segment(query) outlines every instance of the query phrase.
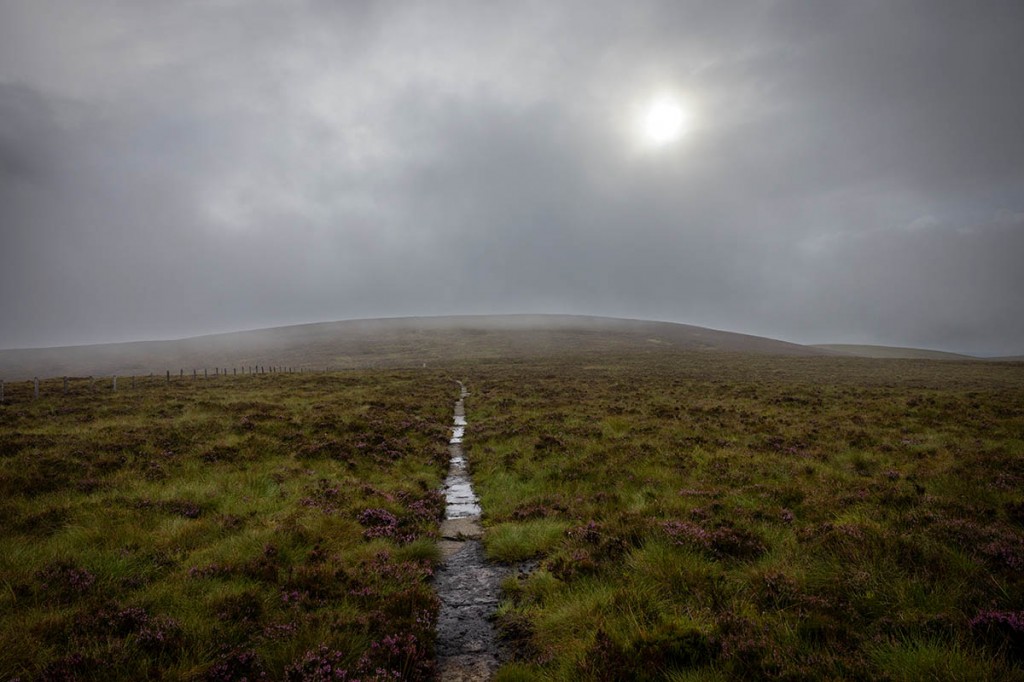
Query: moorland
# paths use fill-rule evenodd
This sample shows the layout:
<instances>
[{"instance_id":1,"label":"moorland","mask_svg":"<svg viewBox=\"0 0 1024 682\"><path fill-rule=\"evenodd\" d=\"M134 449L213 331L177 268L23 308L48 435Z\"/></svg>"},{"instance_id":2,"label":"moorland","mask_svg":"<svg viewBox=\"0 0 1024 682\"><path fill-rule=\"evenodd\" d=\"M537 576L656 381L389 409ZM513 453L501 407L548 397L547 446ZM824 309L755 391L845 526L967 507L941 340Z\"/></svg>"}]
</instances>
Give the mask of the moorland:
<instances>
[{"instance_id":1,"label":"moorland","mask_svg":"<svg viewBox=\"0 0 1024 682\"><path fill-rule=\"evenodd\" d=\"M1022 679L1024 623L1024 367L1019 364L682 354L657 357L581 357L579 363L541 362L478 368L466 410L474 424L465 445L485 513L487 553L496 561L535 561L535 571L507 580L497 622L521 659L504 667L498 679L701 679Z\"/></svg>"},{"instance_id":2,"label":"moorland","mask_svg":"<svg viewBox=\"0 0 1024 682\"><path fill-rule=\"evenodd\" d=\"M447 467L447 427L455 384L435 374L380 373L247 375L201 379L148 380L114 393L109 384L75 379L64 396L60 380L44 383L40 400L9 400L0 411L0 678L29 680L248 679L419 679L431 675L437 600L428 581L437 562L437 528L444 502L438 490Z\"/></svg>"},{"instance_id":3,"label":"moorland","mask_svg":"<svg viewBox=\"0 0 1024 682\"><path fill-rule=\"evenodd\" d=\"M150 341L63 347L0 350L0 379L27 380L34 377L135 375L208 369L256 366L343 370L361 368L409 368L487 359L496 360L574 355L583 352L653 352L667 347L682 350L751 352L778 355L828 355L836 352L762 337L672 323L597 317L558 315L467 316L399 318L329 322L212 335L165 341Z\"/></svg>"},{"instance_id":4,"label":"moorland","mask_svg":"<svg viewBox=\"0 0 1024 682\"><path fill-rule=\"evenodd\" d=\"M461 379L467 385L465 453L482 506L487 556L520 568L505 579L495 621L509 653L498 680L941 679L1024 679L1024 363L957 360L856 358L773 343L632 325L538 330L434 330L432 357L393 329L376 369L164 378L159 367L114 368L139 374L138 382L80 379L43 381L38 401L27 383L9 384L0 424L0 677L23 679L431 679L437 603L433 585L452 404ZM208 364L246 365L239 355Z\"/></svg>"}]
</instances>

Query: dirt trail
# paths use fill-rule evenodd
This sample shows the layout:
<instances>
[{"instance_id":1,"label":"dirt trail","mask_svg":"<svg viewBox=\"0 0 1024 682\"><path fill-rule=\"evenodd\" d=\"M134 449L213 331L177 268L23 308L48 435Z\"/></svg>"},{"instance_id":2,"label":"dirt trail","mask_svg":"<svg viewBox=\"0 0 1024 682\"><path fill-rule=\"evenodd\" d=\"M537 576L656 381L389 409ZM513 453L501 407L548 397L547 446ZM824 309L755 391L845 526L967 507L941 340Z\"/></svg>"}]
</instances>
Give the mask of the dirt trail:
<instances>
[{"instance_id":1,"label":"dirt trail","mask_svg":"<svg viewBox=\"0 0 1024 682\"><path fill-rule=\"evenodd\" d=\"M441 526L442 539L440 545L444 562L436 577L436 587L441 603L438 625L437 654L441 681L474 682L490 679L499 665L498 641L490 619L498 604L501 580L507 569L486 561L481 541L483 532L480 522L481 508L472 487L462 449L462 440L466 426L464 400L470 394L460 381L461 395L455 406L452 434L449 446L450 468L445 484L446 517Z\"/></svg>"}]
</instances>

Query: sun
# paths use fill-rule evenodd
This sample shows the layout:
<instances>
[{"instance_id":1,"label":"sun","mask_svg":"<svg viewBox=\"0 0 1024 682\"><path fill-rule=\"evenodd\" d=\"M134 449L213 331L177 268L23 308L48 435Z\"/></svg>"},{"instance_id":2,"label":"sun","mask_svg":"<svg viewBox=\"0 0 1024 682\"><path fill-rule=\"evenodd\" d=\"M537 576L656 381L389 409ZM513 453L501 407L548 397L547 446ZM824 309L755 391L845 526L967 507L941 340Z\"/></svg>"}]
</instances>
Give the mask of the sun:
<instances>
[{"instance_id":1,"label":"sun","mask_svg":"<svg viewBox=\"0 0 1024 682\"><path fill-rule=\"evenodd\" d=\"M680 101L670 96L661 96L652 100L643 112L639 122L640 132L645 142L649 145L655 147L662 147L676 141L688 132L690 121L689 113Z\"/></svg>"}]
</instances>

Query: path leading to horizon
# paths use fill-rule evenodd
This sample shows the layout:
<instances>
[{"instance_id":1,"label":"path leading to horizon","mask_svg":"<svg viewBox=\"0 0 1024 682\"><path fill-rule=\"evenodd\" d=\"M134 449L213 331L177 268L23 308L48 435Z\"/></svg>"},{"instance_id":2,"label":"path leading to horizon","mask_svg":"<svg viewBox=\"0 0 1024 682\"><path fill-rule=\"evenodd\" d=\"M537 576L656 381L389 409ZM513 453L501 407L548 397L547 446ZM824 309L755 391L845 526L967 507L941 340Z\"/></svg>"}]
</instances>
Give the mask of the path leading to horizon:
<instances>
[{"instance_id":1,"label":"path leading to horizon","mask_svg":"<svg viewBox=\"0 0 1024 682\"><path fill-rule=\"evenodd\" d=\"M466 426L465 399L469 394L462 382L458 382L462 391L455 405L451 440L449 445L450 469L445 483L446 517L441 526L441 548L443 563L437 574L436 584L441 606L438 620L437 651L440 680L447 682L474 682L491 679L499 664L497 637L490 619L498 605L502 568L485 560L482 543L481 508L473 490L462 447L462 442Z\"/></svg>"}]
</instances>

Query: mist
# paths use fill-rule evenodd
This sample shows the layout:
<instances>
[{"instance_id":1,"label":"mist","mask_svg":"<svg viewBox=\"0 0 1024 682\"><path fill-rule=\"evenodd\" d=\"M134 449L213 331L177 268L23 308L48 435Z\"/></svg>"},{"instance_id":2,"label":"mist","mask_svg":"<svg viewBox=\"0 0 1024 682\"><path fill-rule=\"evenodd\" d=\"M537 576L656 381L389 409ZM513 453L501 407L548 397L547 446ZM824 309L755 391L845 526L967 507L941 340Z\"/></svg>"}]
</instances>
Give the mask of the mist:
<instances>
[{"instance_id":1,"label":"mist","mask_svg":"<svg viewBox=\"0 0 1024 682\"><path fill-rule=\"evenodd\" d=\"M622 3L332 3L319 1L139 5L109 0L92 3L17 0L0 5L0 349L160 339L319 321L429 315L564 313L679 322L805 343L877 343L992 355L1024 353L1024 135L1024 46L1020 3L980 2L951 8L928 2ZM688 109L688 130L670 145L645 147L635 123L650 99L668 91Z\"/></svg>"}]
</instances>

